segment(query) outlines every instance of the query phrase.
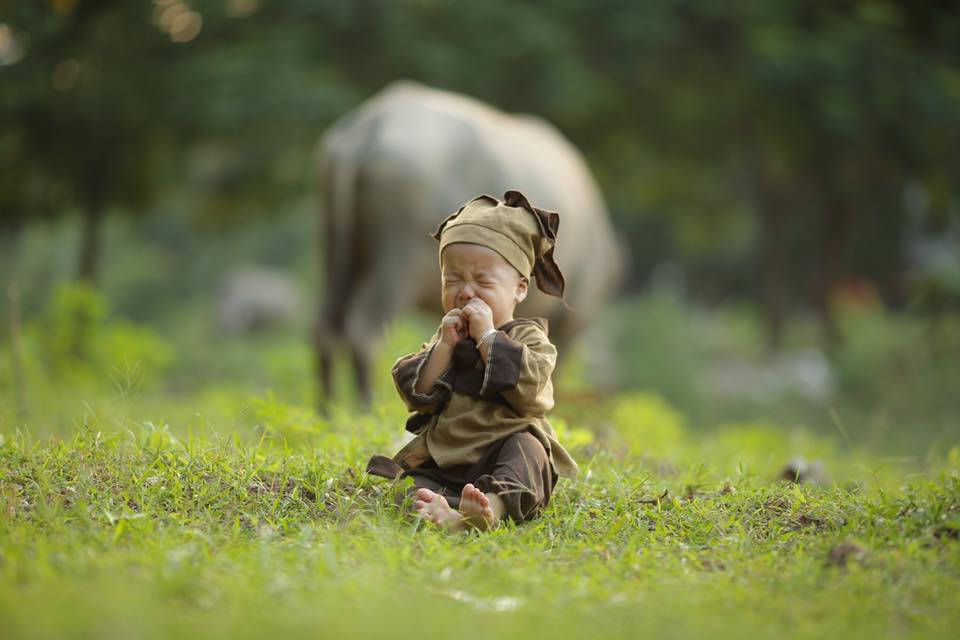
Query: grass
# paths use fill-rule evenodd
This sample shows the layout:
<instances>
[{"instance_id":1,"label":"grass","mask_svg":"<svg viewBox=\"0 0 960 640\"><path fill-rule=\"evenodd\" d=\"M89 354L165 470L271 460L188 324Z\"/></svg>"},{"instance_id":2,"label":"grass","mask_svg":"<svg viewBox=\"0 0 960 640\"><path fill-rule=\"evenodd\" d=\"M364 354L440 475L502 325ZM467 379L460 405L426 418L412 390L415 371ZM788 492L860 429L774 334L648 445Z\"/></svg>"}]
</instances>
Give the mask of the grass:
<instances>
[{"instance_id":1,"label":"grass","mask_svg":"<svg viewBox=\"0 0 960 640\"><path fill-rule=\"evenodd\" d=\"M617 456L594 441L579 451L584 473L575 481L563 481L543 517L527 525L503 527L487 535L444 535L391 508L397 486L364 475L364 456L389 445L391 426L372 417L358 424L344 411L339 418L315 421L294 442L265 427L248 434L176 436L167 428L131 423L125 431L102 433L91 419L68 439L7 435L0 445L0 606L5 638L88 637L251 637L281 633L327 637L415 637L451 632L461 637L634 637L638 636L951 637L960 626L960 451L912 479L890 465L851 463L841 484L811 486L775 481L717 453L716 468L693 462L702 452L675 449L676 469L662 474L649 470L649 460L626 453ZM852 540L864 551L841 564L830 560L831 549Z\"/></svg>"},{"instance_id":2,"label":"grass","mask_svg":"<svg viewBox=\"0 0 960 640\"><path fill-rule=\"evenodd\" d=\"M928 351L914 325L861 324L839 362L839 397L820 422L791 418L786 397L731 410L703 394L697 375L704 361L721 362L748 351L752 328L688 314L655 299L625 314L640 327L613 342L619 365L648 391L598 391L584 382L593 364L574 358L563 374L552 420L582 466L578 480L562 480L542 518L521 526L506 525L488 534L444 535L394 509L394 497L405 488L363 474L368 455L397 449L405 415L386 374L393 359L417 344L430 327L400 322L389 331L378 361L374 410L363 415L344 403L320 418L309 407L312 383L303 332L248 341L212 338L197 314L164 334L112 319L95 298L67 290L63 304L25 323L21 383L13 386L11 353L0 347L0 638L260 638L266 635L398 638L454 634L459 637L756 637L953 638L960 629L960 444L956 429L956 327ZM826 475L818 485L780 481L785 463L797 456L822 463ZM913 448L872 446L892 429ZM882 409L895 421L876 431L865 416ZM350 375L341 368L338 386L344 392ZM864 412L847 409L855 399Z\"/></svg>"}]
</instances>

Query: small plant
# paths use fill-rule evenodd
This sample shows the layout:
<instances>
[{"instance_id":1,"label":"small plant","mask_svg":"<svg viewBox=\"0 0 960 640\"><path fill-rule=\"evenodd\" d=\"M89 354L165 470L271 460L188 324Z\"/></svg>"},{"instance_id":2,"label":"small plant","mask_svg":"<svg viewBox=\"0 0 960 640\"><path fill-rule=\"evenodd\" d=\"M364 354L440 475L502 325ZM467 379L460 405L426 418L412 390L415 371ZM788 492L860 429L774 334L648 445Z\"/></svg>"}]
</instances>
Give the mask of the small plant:
<instances>
[{"instance_id":1,"label":"small plant","mask_svg":"<svg viewBox=\"0 0 960 640\"><path fill-rule=\"evenodd\" d=\"M682 416L676 411L659 395L647 393L632 393L619 400L614 407L612 417L617 439L621 441L630 456L670 457L679 453L685 444L686 438Z\"/></svg>"},{"instance_id":2,"label":"small plant","mask_svg":"<svg viewBox=\"0 0 960 640\"><path fill-rule=\"evenodd\" d=\"M174 350L168 342L152 329L123 320L109 318L109 305L105 297L93 287L80 283L63 283L56 288L42 316L29 327L29 333L52 379L95 384L110 381L121 395L129 395L139 390L144 384L157 381L174 360Z\"/></svg>"},{"instance_id":3,"label":"small plant","mask_svg":"<svg viewBox=\"0 0 960 640\"><path fill-rule=\"evenodd\" d=\"M41 322L41 330L43 334L42 345L51 368L56 370L80 362L90 362L94 359L97 341L108 312L108 306L105 298L93 287L80 283L61 283L54 291Z\"/></svg>"},{"instance_id":4,"label":"small plant","mask_svg":"<svg viewBox=\"0 0 960 640\"><path fill-rule=\"evenodd\" d=\"M252 414L257 423L267 434L287 440L296 440L318 435L324 433L329 426L327 422L316 414L313 410L305 407L295 406L278 400L273 391L268 391L265 396L251 398L249 403L252 409Z\"/></svg>"}]
</instances>

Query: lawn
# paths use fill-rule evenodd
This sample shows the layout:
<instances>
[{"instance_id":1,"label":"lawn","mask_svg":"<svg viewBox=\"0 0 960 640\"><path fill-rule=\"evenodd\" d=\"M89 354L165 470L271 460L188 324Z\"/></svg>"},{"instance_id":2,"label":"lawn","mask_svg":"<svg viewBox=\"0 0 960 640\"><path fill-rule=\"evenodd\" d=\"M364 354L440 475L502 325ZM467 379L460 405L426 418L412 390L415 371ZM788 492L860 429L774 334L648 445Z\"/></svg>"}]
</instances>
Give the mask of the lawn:
<instances>
[{"instance_id":1,"label":"lawn","mask_svg":"<svg viewBox=\"0 0 960 640\"><path fill-rule=\"evenodd\" d=\"M908 476L889 464L840 455L833 468L843 479L820 487L776 480L724 452L739 438L758 469L764 456L756 456L758 431L728 435L725 446L713 442L714 456L680 447L670 468L630 454L616 456L592 442L580 448L582 472L578 480L562 482L543 518L522 526L505 526L489 534L445 535L392 508L394 493L404 488L363 474L362 456L389 441L387 423L341 419L314 422L315 434L301 434L293 443L266 430L257 436L176 435L146 422L122 432L104 433L90 419L67 439L5 435L0 446L0 606L5 638L86 637L253 637L281 633L326 637L414 637L444 633L467 637L551 635L562 637L711 636L820 637L953 637L960 624L960 450L954 449L938 466Z\"/></svg>"},{"instance_id":2,"label":"lawn","mask_svg":"<svg viewBox=\"0 0 960 640\"><path fill-rule=\"evenodd\" d=\"M858 420L832 421L823 428L768 417L707 421L655 390L598 391L574 379L589 365L572 363L565 373L554 424L582 467L577 480L562 480L541 519L519 526L507 525L486 534L445 535L394 507L394 498L406 488L363 473L370 454L391 452L401 443L404 412L385 375L378 376L375 406L361 413L346 398L320 417L310 407L309 353L298 335L219 343L183 326L166 339L147 328L103 319L87 324L87 352L76 356L75 310L97 306L81 296L68 304L72 321L58 325L56 313L24 328L20 384L13 384L10 351L0 352L0 638L321 637L691 637L956 637L960 624L960 442L947 430L925 435L922 420L897 426L916 435L915 453L900 456L868 445ZM417 342L423 327L401 323L389 331L377 371ZM790 460L797 466L821 466L795 483L781 478ZM951 401L942 400L940 417L947 420Z\"/></svg>"}]
</instances>

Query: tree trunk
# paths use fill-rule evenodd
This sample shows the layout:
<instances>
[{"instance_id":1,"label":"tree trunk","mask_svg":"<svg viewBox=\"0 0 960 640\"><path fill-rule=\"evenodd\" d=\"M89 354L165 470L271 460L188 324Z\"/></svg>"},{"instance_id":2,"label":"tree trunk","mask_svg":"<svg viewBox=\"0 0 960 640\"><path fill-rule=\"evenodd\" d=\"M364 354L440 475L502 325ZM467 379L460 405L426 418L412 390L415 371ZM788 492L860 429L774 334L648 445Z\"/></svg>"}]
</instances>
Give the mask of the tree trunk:
<instances>
[{"instance_id":1,"label":"tree trunk","mask_svg":"<svg viewBox=\"0 0 960 640\"><path fill-rule=\"evenodd\" d=\"M100 205L92 203L84 209L82 222L81 241L77 276L79 280L95 285L98 281L100 256L100 231L102 212Z\"/></svg>"},{"instance_id":2,"label":"tree trunk","mask_svg":"<svg viewBox=\"0 0 960 640\"><path fill-rule=\"evenodd\" d=\"M827 192L826 202L822 211L821 248L815 298L816 309L820 318L822 340L827 351L834 351L843 344L843 335L833 314L831 297L835 291L841 279L844 268L843 264L847 246L851 221L850 211L841 197L832 190Z\"/></svg>"},{"instance_id":3,"label":"tree trunk","mask_svg":"<svg viewBox=\"0 0 960 640\"><path fill-rule=\"evenodd\" d=\"M9 312L10 353L14 399L17 417L20 421L26 417L26 411L27 383L23 367L21 321L22 316L19 277L20 268L19 261L19 242L21 227L18 221L6 229L0 229L0 246L3 246L7 262L4 266L7 274L6 290Z\"/></svg>"},{"instance_id":4,"label":"tree trunk","mask_svg":"<svg viewBox=\"0 0 960 640\"><path fill-rule=\"evenodd\" d=\"M12 277L7 288L7 295L9 303L10 343L10 349L16 414L18 419L23 419L26 415L26 408L27 384L22 362L21 308L19 287L15 277Z\"/></svg>"},{"instance_id":5,"label":"tree trunk","mask_svg":"<svg viewBox=\"0 0 960 640\"><path fill-rule=\"evenodd\" d=\"M22 226L18 220L5 223L0 223L0 273L6 274L8 281L14 280L19 272L19 242Z\"/></svg>"},{"instance_id":6,"label":"tree trunk","mask_svg":"<svg viewBox=\"0 0 960 640\"><path fill-rule=\"evenodd\" d=\"M113 140L105 138L100 141L100 146L97 152L93 154L84 183L85 190L82 215L81 242L77 273L77 279L95 286L99 280L101 261L101 231L103 214L108 199L107 195L115 173L117 160L117 149Z\"/></svg>"},{"instance_id":7,"label":"tree trunk","mask_svg":"<svg viewBox=\"0 0 960 640\"><path fill-rule=\"evenodd\" d=\"M774 354L782 348L785 329L786 295L786 246L784 241L786 212L782 198L770 185L760 184L759 216L760 220L760 243L759 261L761 292L761 297L764 313L768 354Z\"/></svg>"}]
</instances>

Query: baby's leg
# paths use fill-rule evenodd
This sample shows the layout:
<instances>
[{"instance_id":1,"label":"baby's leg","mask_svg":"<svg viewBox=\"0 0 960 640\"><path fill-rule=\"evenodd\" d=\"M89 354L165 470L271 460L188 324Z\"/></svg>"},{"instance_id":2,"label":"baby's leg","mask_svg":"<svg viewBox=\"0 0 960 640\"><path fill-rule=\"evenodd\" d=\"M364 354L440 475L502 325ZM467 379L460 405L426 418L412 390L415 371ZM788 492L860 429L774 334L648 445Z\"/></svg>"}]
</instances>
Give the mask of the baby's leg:
<instances>
[{"instance_id":1,"label":"baby's leg","mask_svg":"<svg viewBox=\"0 0 960 640\"><path fill-rule=\"evenodd\" d=\"M555 479L546 450L537 438L527 431L510 436L503 445L491 470L477 479L476 484L479 490L489 495L494 494L501 500L504 513L517 522L534 518L549 501Z\"/></svg>"}]
</instances>

